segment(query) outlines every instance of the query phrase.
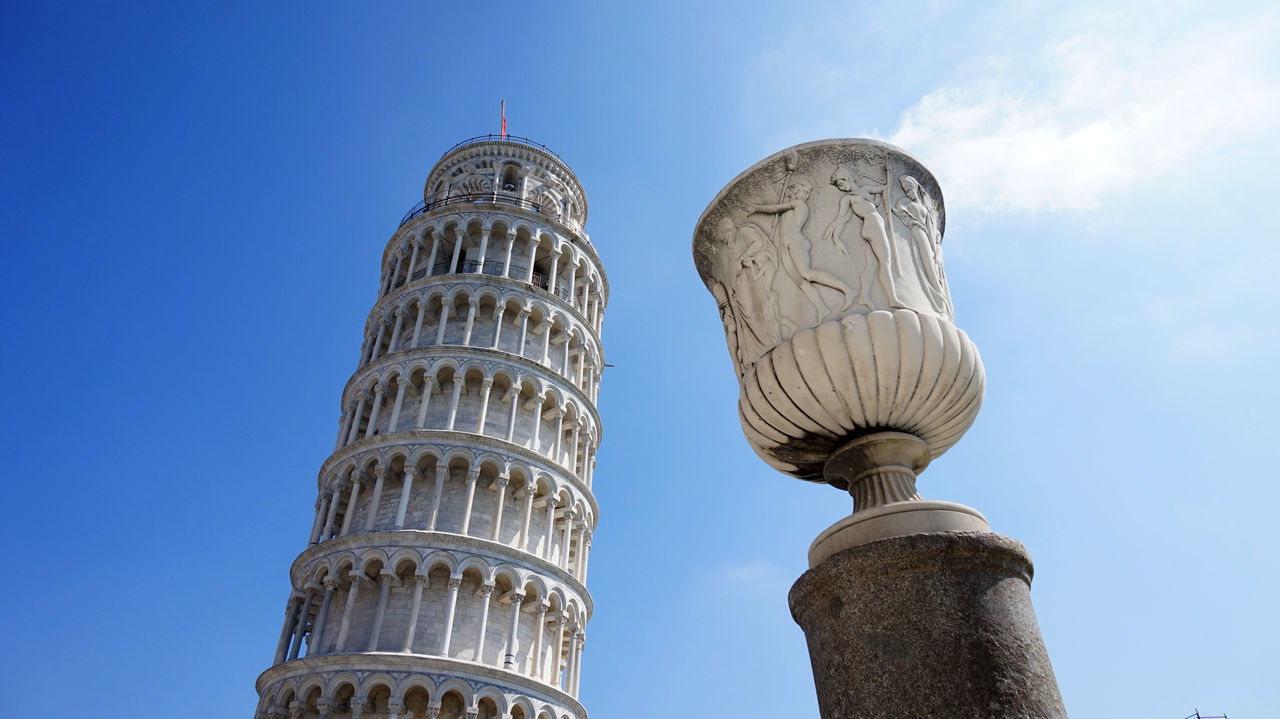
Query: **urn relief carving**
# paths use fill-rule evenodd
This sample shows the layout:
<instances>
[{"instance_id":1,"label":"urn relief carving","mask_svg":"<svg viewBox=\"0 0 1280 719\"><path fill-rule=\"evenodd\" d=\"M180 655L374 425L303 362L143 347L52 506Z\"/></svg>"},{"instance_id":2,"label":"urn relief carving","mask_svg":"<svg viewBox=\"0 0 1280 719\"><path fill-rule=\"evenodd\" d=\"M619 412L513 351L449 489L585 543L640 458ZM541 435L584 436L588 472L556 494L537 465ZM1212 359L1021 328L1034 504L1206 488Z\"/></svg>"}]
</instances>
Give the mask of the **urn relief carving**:
<instances>
[{"instance_id":1,"label":"urn relief carving","mask_svg":"<svg viewBox=\"0 0 1280 719\"><path fill-rule=\"evenodd\" d=\"M740 382L739 413L744 435L757 454L774 468L800 479L828 483L853 494L856 521L909 510L931 512L929 522L958 513L946 528L986 529L986 523L975 510L943 502L923 502L914 489L916 474L955 443L974 421L984 395L984 371L975 345L957 328L941 252L946 214L937 180L920 162L893 146L871 140L837 139L802 144L766 158L739 175L716 196L696 224L693 253L700 275L718 304L729 352ZM890 525L927 518L924 514L909 520L897 515Z\"/></svg>"}]
</instances>

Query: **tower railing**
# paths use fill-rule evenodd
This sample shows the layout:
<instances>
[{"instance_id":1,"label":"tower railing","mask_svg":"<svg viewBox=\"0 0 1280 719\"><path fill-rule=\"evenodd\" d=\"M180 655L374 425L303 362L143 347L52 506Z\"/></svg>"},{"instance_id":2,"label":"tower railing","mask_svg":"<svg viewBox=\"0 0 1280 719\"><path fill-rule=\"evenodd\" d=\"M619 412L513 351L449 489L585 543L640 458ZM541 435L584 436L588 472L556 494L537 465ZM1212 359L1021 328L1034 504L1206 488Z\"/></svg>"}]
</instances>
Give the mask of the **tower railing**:
<instances>
[{"instance_id":1,"label":"tower railing","mask_svg":"<svg viewBox=\"0 0 1280 719\"><path fill-rule=\"evenodd\" d=\"M529 201L514 195L503 192L490 192L486 193L468 193L451 196L430 202L421 201L413 206L400 221L399 226L403 226L411 220L438 207L459 204L496 204L511 205L553 217L543 210L543 204Z\"/></svg>"},{"instance_id":2,"label":"tower railing","mask_svg":"<svg viewBox=\"0 0 1280 719\"><path fill-rule=\"evenodd\" d=\"M457 143L444 153L446 155L460 147L473 144L496 141L524 145L537 148L563 161L558 154L545 145L525 137L506 134L488 134L469 138Z\"/></svg>"}]
</instances>

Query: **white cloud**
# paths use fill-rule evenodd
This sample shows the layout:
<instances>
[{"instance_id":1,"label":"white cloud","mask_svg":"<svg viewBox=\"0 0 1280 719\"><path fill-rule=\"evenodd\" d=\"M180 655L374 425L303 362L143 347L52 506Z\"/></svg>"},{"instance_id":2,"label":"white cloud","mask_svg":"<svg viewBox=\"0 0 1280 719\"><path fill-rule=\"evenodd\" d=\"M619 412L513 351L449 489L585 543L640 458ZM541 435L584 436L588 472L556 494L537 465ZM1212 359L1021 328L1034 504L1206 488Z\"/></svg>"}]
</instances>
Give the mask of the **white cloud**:
<instances>
[{"instance_id":1,"label":"white cloud","mask_svg":"<svg viewBox=\"0 0 1280 719\"><path fill-rule=\"evenodd\" d=\"M1270 10L1205 24L1183 21L1177 28L1148 16L1159 9L1141 8L1124 12L1096 12L1057 19L1080 30L1063 34L1033 59L1009 57L988 60L974 78L949 84L929 92L905 112L888 141L908 148L934 170L947 192L948 206L995 211L1085 210L1098 206L1108 194L1168 173L1193 172L1217 151L1264 138L1280 127L1280 74L1276 70L1278 15Z\"/></svg>"}]
</instances>

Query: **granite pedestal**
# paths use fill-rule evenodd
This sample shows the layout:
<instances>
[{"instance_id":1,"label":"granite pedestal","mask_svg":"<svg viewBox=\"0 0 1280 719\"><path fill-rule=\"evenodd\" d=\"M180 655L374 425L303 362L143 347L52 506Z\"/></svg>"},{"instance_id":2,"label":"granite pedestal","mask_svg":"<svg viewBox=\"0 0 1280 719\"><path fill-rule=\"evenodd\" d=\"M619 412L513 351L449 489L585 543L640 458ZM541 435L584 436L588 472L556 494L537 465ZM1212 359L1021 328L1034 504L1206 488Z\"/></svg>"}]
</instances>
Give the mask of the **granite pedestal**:
<instances>
[{"instance_id":1,"label":"granite pedestal","mask_svg":"<svg viewBox=\"0 0 1280 719\"><path fill-rule=\"evenodd\" d=\"M792 615L806 634L822 719L858 719L872 717L1054 718L1067 716L1030 600L1032 564L1024 546L1012 539L987 532L936 532L881 539L838 552L801 576L789 594Z\"/></svg>"}]
</instances>

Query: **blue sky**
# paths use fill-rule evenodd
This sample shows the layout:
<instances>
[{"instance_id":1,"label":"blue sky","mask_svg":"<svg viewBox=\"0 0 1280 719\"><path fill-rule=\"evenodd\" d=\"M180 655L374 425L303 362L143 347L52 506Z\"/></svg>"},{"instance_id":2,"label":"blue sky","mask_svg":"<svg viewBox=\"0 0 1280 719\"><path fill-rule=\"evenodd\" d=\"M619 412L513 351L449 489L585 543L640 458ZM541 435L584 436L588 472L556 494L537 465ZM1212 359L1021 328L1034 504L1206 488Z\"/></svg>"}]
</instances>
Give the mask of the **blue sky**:
<instances>
[{"instance_id":1,"label":"blue sky","mask_svg":"<svg viewBox=\"0 0 1280 719\"><path fill-rule=\"evenodd\" d=\"M383 246L441 153L458 140L498 129L498 99L506 98L511 131L551 145L576 170L591 198L588 226L613 286L604 335L610 368L600 394L606 434L595 482L601 509L590 572L597 610L588 631L581 697L595 719L685 711L708 717L817 715L806 652L785 600L814 535L850 510L847 494L783 478L753 456L736 425L736 386L713 301L698 281L689 252L693 224L707 202L739 171L789 144L828 137L874 136L904 146L937 174L948 203L947 261L959 326L977 342L989 376L986 403L972 431L920 479L925 496L970 504L1029 548L1038 568L1032 596L1068 710L1077 717L1183 717L1193 710L1266 717L1279 705L1275 463L1280 252L1271 197L1280 159L1280 13L1262 3L788 3L751 10L738 3L524 4L188 3L10 3L0 10L0 253L7 519L0 532L12 562L0 605L0 704L14 717L88 705L102 719L179 711L194 717L250 716L281 625L289 564L307 540L319 466L333 446L340 389L355 366Z\"/></svg>"}]
</instances>

